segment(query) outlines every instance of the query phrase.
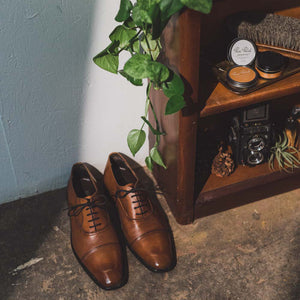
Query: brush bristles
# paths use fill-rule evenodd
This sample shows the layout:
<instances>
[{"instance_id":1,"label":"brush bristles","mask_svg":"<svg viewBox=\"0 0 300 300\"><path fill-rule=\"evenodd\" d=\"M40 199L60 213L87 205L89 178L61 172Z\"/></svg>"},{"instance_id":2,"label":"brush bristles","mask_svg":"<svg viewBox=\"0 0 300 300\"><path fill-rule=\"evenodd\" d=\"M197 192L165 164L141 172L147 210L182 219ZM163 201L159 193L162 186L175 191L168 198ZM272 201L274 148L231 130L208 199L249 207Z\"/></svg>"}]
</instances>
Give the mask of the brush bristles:
<instances>
[{"instance_id":1,"label":"brush bristles","mask_svg":"<svg viewBox=\"0 0 300 300\"><path fill-rule=\"evenodd\" d=\"M283 16L272 14L266 14L264 18L260 19L255 22L251 19L241 20L237 27L237 33L238 37L243 38L247 38L252 40L258 43L273 46L280 47L291 50L300 51L300 20L295 18Z\"/></svg>"}]
</instances>

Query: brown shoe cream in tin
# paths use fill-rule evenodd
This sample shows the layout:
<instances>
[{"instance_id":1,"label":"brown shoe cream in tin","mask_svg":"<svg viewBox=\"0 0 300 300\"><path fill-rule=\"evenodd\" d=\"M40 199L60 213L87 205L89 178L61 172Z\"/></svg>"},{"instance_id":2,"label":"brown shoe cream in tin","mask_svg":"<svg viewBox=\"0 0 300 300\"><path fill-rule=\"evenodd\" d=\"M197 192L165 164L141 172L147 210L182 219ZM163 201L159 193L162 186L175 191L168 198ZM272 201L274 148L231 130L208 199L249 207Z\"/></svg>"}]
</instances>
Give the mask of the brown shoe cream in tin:
<instances>
[{"instance_id":1,"label":"brown shoe cream in tin","mask_svg":"<svg viewBox=\"0 0 300 300\"><path fill-rule=\"evenodd\" d=\"M236 88L243 89L251 87L256 84L256 83L258 79L258 75L257 73L252 67L248 66L233 66L228 70L227 75L227 81L229 85L233 88Z\"/></svg>"}]
</instances>

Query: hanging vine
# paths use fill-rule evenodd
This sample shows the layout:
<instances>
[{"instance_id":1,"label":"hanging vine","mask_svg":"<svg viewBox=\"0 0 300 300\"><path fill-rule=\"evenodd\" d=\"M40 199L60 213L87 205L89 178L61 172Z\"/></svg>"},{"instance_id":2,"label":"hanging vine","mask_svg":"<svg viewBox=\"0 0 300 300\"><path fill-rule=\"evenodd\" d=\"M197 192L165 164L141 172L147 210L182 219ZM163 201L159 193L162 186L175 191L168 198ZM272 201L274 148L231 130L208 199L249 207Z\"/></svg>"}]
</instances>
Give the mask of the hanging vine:
<instances>
[{"instance_id":1,"label":"hanging vine","mask_svg":"<svg viewBox=\"0 0 300 300\"><path fill-rule=\"evenodd\" d=\"M120 7L115 20L121 24L116 27L109 36L111 43L93 59L96 64L103 69L110 72L121 75L134 85L139 86L143 86L143 79L148 79L148 83L146 92L145 115L141 117L142 124L140 129L134 129L130 131L127 137L127 142L130 150L134 157L146 141L146 134L143 127L147 125L155 136L155 143L145 160L147 166L151 171L153 167L153 162L165 168L166 166L158 149L161 135L167 134L161 130L155 110L149 95L151 87L157 90L161 88L168 99L165 110L165 115L176 113L184 107L185 103L183 95L184 91L184 85L180 77L162 63L156 61L161 51L160 35L171 17L185 6L204 13L209 13L212 6L212 0L137 0L134 4L129 0L121 0ZM119 56L122 51L126 51L130 53L130 57L121 70L119 70ZM150 108L154 116L155 124L151 124L146 117Z\"/></svg>"}]
</instances>

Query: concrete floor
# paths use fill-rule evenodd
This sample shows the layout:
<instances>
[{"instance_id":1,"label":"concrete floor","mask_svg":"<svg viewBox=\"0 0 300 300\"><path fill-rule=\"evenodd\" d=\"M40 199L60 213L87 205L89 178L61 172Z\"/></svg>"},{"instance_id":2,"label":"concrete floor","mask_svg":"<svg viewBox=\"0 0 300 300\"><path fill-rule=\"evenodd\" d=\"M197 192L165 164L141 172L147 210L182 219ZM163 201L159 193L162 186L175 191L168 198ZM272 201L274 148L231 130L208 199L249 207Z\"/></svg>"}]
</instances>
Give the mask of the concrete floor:
<instances>
[{"instance_id":1,"label":"concrete floor","mask_svg":"<svg viewBox=\"0 0 300 300\"><path fill-rule=\"evenodd\" d=\"M141 265L130 252L128 252L129 280L125 286L116 291L103 291L94 284L78 264L71 250L69 238L69 223L67 212L62 209L66 207L66 191L63 189L6 204L0 206L0 299L6 300L11 299L58 299L163 299L182 300L186 299L215 300L232 299L267 300L288 299L300 300L300 189L197 220L191 225L183 226L176 224L163 199L160 195L160 200L168 215L174 234L177 251L178 261L176 268L171 272L163 274L154 274Z\"/></svg>"}]
</instances>

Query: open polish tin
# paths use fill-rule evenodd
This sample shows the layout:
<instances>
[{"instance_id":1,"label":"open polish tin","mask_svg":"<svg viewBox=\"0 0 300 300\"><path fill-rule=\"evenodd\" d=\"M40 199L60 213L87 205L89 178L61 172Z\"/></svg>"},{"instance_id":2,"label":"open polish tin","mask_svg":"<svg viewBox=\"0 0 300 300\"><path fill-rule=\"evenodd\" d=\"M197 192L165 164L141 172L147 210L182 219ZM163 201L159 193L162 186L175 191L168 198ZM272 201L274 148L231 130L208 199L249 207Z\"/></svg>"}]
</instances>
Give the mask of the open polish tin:
<instances>
[{"instance_id":1,"label":"open polish tin","mask_svg":"<svg viewBox=\"0 0 300 300\"><path fill-rule=\"evenodd\" d=\"M257 83L258 78L258 74L256 70L250 66L256 60L257 49L255 45L252 41L245 39L238 38L232 41L228 49L228 53L227 57L229 62L234 65L227 71L226 78L229 86L236 90L244 90L253 86Z\"/></svg>"},{"instance_id":2,"label":"open polish tin","mask_svg":"<svg viewBox=\"0 0 300 300\"><path fill-rule=\"evenodd\" d=\"M255 44L250 40L240 38L232 41L227 50L227 60L222 61L213 67L213 71L219 81L229 90L237 94L248 94L283 79L296 73L300 72L300 60L286 54L282 54L278 51L274 51L271 46L269 50L264 50L268 47L262 47L258 46L261 51L259 53Z\"/></svg>"}]
</instances>

